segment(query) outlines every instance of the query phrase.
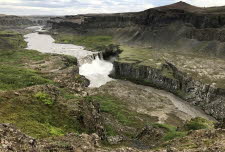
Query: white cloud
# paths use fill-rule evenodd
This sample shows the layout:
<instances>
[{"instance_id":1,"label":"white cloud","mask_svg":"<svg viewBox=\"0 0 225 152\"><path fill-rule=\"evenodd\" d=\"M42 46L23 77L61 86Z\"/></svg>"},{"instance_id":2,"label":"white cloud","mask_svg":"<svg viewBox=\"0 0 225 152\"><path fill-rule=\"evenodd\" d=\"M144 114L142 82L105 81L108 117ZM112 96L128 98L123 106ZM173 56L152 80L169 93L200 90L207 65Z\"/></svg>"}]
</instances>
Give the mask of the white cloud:
<instances>
[{"instance_id":1,"label":"white cloud","mask_svg":"<svg viewBox=\"0 0 225 152\"><path fill-rule=\"evenodd\" d=\"M156 6L165 5L180 1L181 0L0 0L0 14L4 14L27 15L72 15L76 14L97 13L106 13L127 12L132 12L141 11ZM193 5L204 7L225 5L225 0L182 0Z\"/></svg>"},{"instance_id":2,"label":"white cloud","mask_svg":"<svg viewBox=\"0 0 225 152\"><path fill-rule=\"evenodd\" d=\"M109 13L139 11L145 10L145 9L153 7L153 5L148 1L152 1L150 0L47 0L49 1L43 0L0 0L0 14L6 14L27 15L65 15L77 14L94 13Z\"/></svg>"},{"instance_id":3,"label":"white cloud","mask_svg":"<svg viewBox=\"0 0 225 152\"><path fill-rule=\"evenodd\" d=\"M201 7L210 7L217 6L221 6L225 5L225 0L182 0L185 2L189 3L189 4ZM175 0L178 1L180 0Z\"/></svg>"}]
</instances>

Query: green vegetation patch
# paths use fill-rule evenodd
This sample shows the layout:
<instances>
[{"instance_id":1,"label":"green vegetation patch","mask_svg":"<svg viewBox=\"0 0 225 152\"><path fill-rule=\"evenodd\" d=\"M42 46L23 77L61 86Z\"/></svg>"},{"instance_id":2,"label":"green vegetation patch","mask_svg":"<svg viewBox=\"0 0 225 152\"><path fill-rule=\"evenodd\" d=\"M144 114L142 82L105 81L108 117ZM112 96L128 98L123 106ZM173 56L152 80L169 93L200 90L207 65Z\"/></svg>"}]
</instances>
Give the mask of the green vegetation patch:
<instances>
[{"instance_id":1,"label":"green vegetation patch","mask_svg":"<svg viewBox=\"0 0 225 152\"><path fill-rule=\"evenodd\" d=\"M173 73L172 69L163 68L163 70L161 72L163 76L171 79L175 79Z\"/></svg>"},{"instance_id":2,"label":"green vegetation patch","mask_svg":"<svg viewBox=\"0 0 225 152\"><path fill-rule=\"evenodd\" d=\"M8 100L8 97L4 99L0 103L0 123L9 123L13 124L20 129L25 133L36 138L43 138L53 136L57 136L62 135L69 132L80 132L80 126L77 120L73 117L71 115L67 108L57 103L50 106L46 105L45 100L48 96L46 98L46 94L37 92L33 94L28 93L20 94L19 96L11 95ZM40 98L43 102L40 102Z\"/></svg>"},{"instance_id":3,"label":"green vegetation patch","mask_svg":"<svg viewBox=\"0 0 225 152\"><path fill-rule=\"evenodd\" d=\"M5 31L0 31L0 49L12 49L25 48L27 44L26 43L23 39L23 35L15 32Z\"/></svg>"},{"instance_id":4,"label":"green vegetation patch","mask_svg":"<svg viewBox=\"0 0 225 152\"><path fill-rule=\"evenodd\" d=\"M110 36L99 35L97 36L85 36L72 34L60 33L61 34L53 35L53 36L56 41L54 42L59 43L73 44L82 46L86 47L86 49L90 50L94 50L99 47L101 46L108 45L113 43L113 38Z\"/></svg>"},{"instance_id":5,"label":"green vegetation patch","mask_svg":"<svg viewBox=\"0 0 225 152\"><path fill-rule=\"evenodd\" d=\"M5 64L16 66L22 66L26 63L32 62L39 61L46 59L47 60L49 55L48 54L44 54L37 51L31 50L27 50L21 49L19 50L0 50L0 63Z\"/></svg>"},{"instance_id":6,"label":"green vegetation patch","mask_svg":"<svg viewBox=\"0 0 225 152\"><path fill-rule=\"evenodd\" d=\"M214 122L204 119L204 118L197 117L195 118L194 118L187 122L185 124L182 128L184 130L188 130L186 131L193 130L207 129L211 129L214 128Z\"/></svg>"},{"instance_id":7,"label":"green vegetation patch","mask_svg":"<svg viewBox=\"0 0 225 152\"><path fill-rule=\"evenodd\" d=\"M27 87L34 85L37 85L51 83L52 81L45 78L40 75L35 71L33 70L22 68L14 66L0 65L0 90L6 90L17 89Z\"/></svg>"},{"instance_id":8,"label":"green vegetation patch","mask_svg":"<svg viewBox=\"0 0 225 152\"><path fill-rule=\"evenodd\" d=\"M39 92L35 94L35 97L40 101L47 105L52 105L54 103L50 95L46 93L42 92Z\"/></svg>"},{"instance_id":9,"label":"green vegetation patch","mask_svg":"<svg viewBox=\"0 0 225 152\"><path fill-rule=\"evenodd\" d=\"M155 117L151 117L147 115L137 113L136 111L131 111L133 110L128 109L127 105L126 105L119 99L115 97L111 96L107 94L103 94L105 95L101 95L91 96L92 100L99 102L101 112L108 114L112 116L114 120L118 121L121 125L130 127L135 128L139 128L139 129L143 128L146 124L156 122L159 120ZM107 134L112 136L117 134L117 131L116 131L114 126L107 124L105 127L107 131ZM130 133L128 136L132 134L134 134L135 133Z\"/></svg>"},{"instance_id":10,"label":"green vegetation patch","mask_svg":"<svg viewBox=\"0 0 225 152\"><path fill-rule=\"evenodd\" d=\"M166 124L162 124L156 123L152 125L157 128L165 129L165 133L166 132L163 138L164 141L168 141L176 138L180 138L186 136L187 134L187 132L181 131L177 131L177 127L170 125Z\"/></svg>"},{"instance_id":11,"label":"green vegetation patch","mask_svg":"<svg viewBox=\"0 0 225 152\"><path fill-rule=\"evenodd\" d=\"M52 81L45 78L39 73L36 71L30 69L24 68L24 65L29 63L43 60L48 58L49 55L40 53L36 51L32 50L25 50L26 44L22 35L14 32L4 31L0 31L0 90L9 90L22 88L27 87L34 85L38 85L42 84L51 83Z\"/></svg>"},{"instance_id":12,"label":"green vegetation patch","mask_svg":"<svg viewBox=\"0 0 225 152\"><path fill-rule=\"evenodd\" d=\"M75 96L66 90L64 90L58 98L53 100L52 95L43 91L33 91L40 86L37 86L33 89L25 88L27 87L36 85L51 84L54 82L46 78L42 74L37 71L26 68L29 64L41 63L46 61L50 58L48 54L43 54L33 50L25 50L26 44L24 40L22 35L15 33L6 31L2 32L0 30L0 114L0 123L9 123L13 124L23 132L27 134L36 138L43 138L53 136L59 136L69 132L79 132L82 130L80 126L78 121L72 116L70 112L66 106L60 104L59 101L63 101L69 99L74 100ZM65 60L70 64L77 62L76 59L69 57L65 57ZM22 89L24 90L17 90L17 93L11 90Z\"/></svg>"}]
</instances>

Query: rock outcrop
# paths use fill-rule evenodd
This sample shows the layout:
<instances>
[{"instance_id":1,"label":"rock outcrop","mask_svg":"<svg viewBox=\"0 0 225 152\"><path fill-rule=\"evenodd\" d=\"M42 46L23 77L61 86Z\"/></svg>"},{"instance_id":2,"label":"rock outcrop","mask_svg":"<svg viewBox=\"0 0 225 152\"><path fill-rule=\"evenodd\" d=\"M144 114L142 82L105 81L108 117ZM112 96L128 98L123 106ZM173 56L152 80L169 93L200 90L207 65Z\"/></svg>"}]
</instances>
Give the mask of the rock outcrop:
<instances>
[{"instance_id":1,"label":"rock outcrop","mask_svg":"<svg viewBox=\"0 0 225 152\"><path fill-rule=\"evenodd\" d=\"M163 65L161 69L153 68L149 66L139 65L128 63L124 63L116 61L114 63L115 70L113 75L112 73L113 78L117 78L131 80L131 81L145 85L153 86L162 89L166 90L175 94L194 105L200 107L208 114L212 116L217 119L224 119L225 117L225 89L216 88L215 86L201 83L201 82L193 79L186 74L178 70L175 66L168 62Z\"/></svg>"}]
</instances>

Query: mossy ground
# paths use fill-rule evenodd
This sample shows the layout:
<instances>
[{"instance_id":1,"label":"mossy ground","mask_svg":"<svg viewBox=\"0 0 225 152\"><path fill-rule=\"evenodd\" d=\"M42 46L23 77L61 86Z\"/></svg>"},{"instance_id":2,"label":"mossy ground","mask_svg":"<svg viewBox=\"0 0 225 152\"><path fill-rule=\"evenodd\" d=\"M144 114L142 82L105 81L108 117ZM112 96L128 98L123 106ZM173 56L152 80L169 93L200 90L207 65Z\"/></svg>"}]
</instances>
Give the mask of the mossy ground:
<instances>
[{"instance_id":1,"label":"mossy ground","mask_svg":"<svg viewBox=\"0 0 225 152\"><path fill-rule=\"evenodd\" d=\"M40 99L40 92L28 93L25 92L17 96L13 95L7 95L3 96L0 105L0 123L11 123L15 125L25 133L31 136L38 138L44 138L46 137L62 135L69 132L79 132L80 130L78 122L70 116L70 114L66 108L60 105L58 101L53 101L53 100L48 93L41 93L46 95ZM51 105L50 103L46 101L51 101ZM7 98L10 97L10 99Z\"/></svg>"},{"instance_id":2,"label":"mossy ground","mask_svg":"<svg viewBox=\"0 0 225 152\"><path fill-rule=\"evenodd\" d=\"M101 35L95 36L88 36L78 35L66 33L59 33L61 34L53 35L53 36L56 41L56 43L62 43L73 44L82 46L86 47L86 49L95 51L98 47L104 46L108 45L113 44L113 38L110 36Z\"/></svg>"},{"instance_id":3,"label":"mossy ground","mask_svg":"<svg viewBox=\"0 0 225 152\"><path fill-rule=\"evenodd\" d=\"M70 117L70 114L66 108L60 105L59 101L55 101L51 97L51 95L46 92L25 91L15 96L15 92L20 91L29 87L40 85L54 84L53 81L40 72L30 68L28 65L39 62L47 61L51 55L47 54L43 54L33 50L29 50L23 49L26 47L26 43L24 40L22 35L17 33L5 31L1 31L0 34L0 91L2 92L0 95L0 123L11 123L13 124L27 134L34 137L39 138L62 135L69 132L79 132L79 125L75 120ZM77 99L75 95L71 94L67 89L63 90L62 88L60 100L73 100ZM77 61L69 59L73 63Z\"/></svg>"},{"instance_id":4,"label":"mossy ground","mask_svg":"<svg viewBox=\"0 0 225 152\"><path fill-rule=\"evenodd\" d=\"M124 129L124 131L120 131L121 128L116 126L123 126L123 128L132 128L135 130L141 129L149 123L153 123L158 121L159 120L155 117L151 117L151 116L138 113L130 109L129 110L127 105L119 99L115 97L108 94L101 95L99 94L100 95L91 96L91 98L99 103L101 112L106 114L105 116L109 118L109 120L110 118L112 123L106 123L105 125L107 133L110 136L121 135L123 134L129 137L133 137L137 135L137 133L135 132L130 132L130 130L128 130ZM113 125L113 122L117 122L115 123Z\"/></svg>"},{"instance_id":5,"label":"mossy ground","mask_svg":"<svg viewBox=\"0 0 225 152\"><path fill-rule=\"evenodd\" d=\"M177 127L170 125L166 124L162 124L156 123L151 126L153 126L157 128L165 129L166 131L164 132L166 132L163 138L164 141L168 141L176 138L180 138L186 136L187 134L187 132L183 131L179 131L178 132Z\"/></svg>"},{"instance_id":6,"label":"mossy ground","mask_svg":"<svg viewBox=\"0 0 225 152\"><path fill-rule=\"evenodd\" d=\"M28 87L34 85L38 85L43 84L52 83L52 81L43 77L42 76L37 73L39 72L30 69L22 68L14 66L2 65L0 65L0 90L13 90L21 88Z\"/></svg>"},{"instance_id":7,"label":"mossy ground","mask_svg":"<svg viewBox=\"0 0 225 152\"><path fill-rule=\"evenodd\" d=\"M8 49L23 48L26 46L26 42L23 41L23 35L15 32L7 31L0 31L0 49Z\"/></svg>"}]
</instances>

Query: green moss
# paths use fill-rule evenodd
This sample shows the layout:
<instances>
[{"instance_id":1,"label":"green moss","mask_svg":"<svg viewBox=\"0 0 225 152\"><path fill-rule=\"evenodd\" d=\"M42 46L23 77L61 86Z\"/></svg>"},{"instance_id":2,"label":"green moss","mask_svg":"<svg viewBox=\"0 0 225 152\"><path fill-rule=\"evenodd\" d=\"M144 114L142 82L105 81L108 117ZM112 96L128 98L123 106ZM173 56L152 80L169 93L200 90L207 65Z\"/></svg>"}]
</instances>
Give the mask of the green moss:
<instances>
[{"instance_id":1,"label":"green moss","mask_svg":"<svg viewBox=\"0 0 225 152\"><path fill-rule=\"evenodd\" d=\"M119 99L115 97L111 96L107 94L103 94L101 95L97 95L89 97L92 100L99 102L100 106L100 111L109 115L111 115L112 118L113 116L113 121L120 123L120 125L134 128L138 129L142 129L143 127L149 123L153 123L158 121L158 118L156 117L152 117L148 115L140 114L135 111L130 110L126 104ZM119 131L115 129L115 127L110 123L111 124L106 124L106 126L105 127L108 135L116 135ZM130 132L122 132L127 136L131 136L129 137L136 135L136 133Z\"/></svg>"},{"instance_id":2,"label":"green moss","mask_svg":"<svg viewBox=\"0 0 225 152\"><path fill-rule=\"evenodd\" d=\"M169 69L163 68L163 71L162 69L161 74L165 77L172 79L175 79L173 75L173 73L172 69Z\"/></svg>"},{"instance_id":3,"label":"green moss","mask_svg":"<svg viewBox=\"0 0 225 152\"><path fill-rule=\"evenodd\" d=\"M24 68L23 66L31 62L45 59L49 56L48 55L40 53L36 51L22 49L26 47L26 43L23 39L23 36L17 33L5 31L0 31L0 43L1 47L0 48L0 90L6 90L17 89L34 85L41 84L51 83L51 81L43 77L36 71ZM8 43L9 40L12 43ZM3 42L4 44L1 45Z\"/></svg>"},{"instance_id":4,"label":"green moss","mask_svg":"<svg viewBox=\"0 0 225 152\"><path fill-rule=\"evenodd\" d=\"M182 132L176 131L174 132L169 132L164 136L163 140L166 141L167 141L177 138L185 137L187 134L186 132Z\"/></svg>"},{"instance_id":5,"label":"green moss","mask_svg":"<svg viewBox=\"0 0 225 152\"><path fill-rule=\"evenodd\" d=\"M51 97L52 95L45 92L36 92L32 93L33 90L25 89L16 96L13 91L11 94L10 90L14 90L24 88L35 85L53 84L52 80L47 79L42 74L37 71L27 68L23 65L29 65L30 63L43 62L49 59L49 54L43 54L33 50L25 50L26 43L24 41L22 36L15 33L5 32L0 32L0 101L0 123L11 123L18 127L23 132L27 134L36 138L43 138L53 136L57 136L62 135L66 133L73 132L81 132L82 130L78 121L73 117L71 117L71 112L65 107L57 102L60 98L60 100L74 99L75 97L65 89L59 98L59 99L53 101ZM76 61L69 57L65 57L70 65ZM1 90L8 91L5 95ZM52 106L45 106L50 105Z\"/></svg>"},{"instance_id":6,"label":"green moss","mask_svg":"<svg viewBox=\"0 0 225 152\"><path fill-rule=\"evenodd\" d=\"M77 35L71 34L61 33L57 35L53 35L56 41L56 43L65 43L78 45L86 47L86 49L93 50L94 50L100 46L112 44L113 42L112 37L110 36L101 35L95 36L87 36Z\"/></svg>"},{"instance_id":7,"label":"green moss","mask_svg":"<svg viewBox=\"0 0 225 152\"><path fill-rule=\"evenodd\" d=\"M176 90L175 94L180 97L183 98L187 95L186 94L184 91L180 90Z\"/></svg>"},{"instance_id":8,"label":"green moss","mask_svg":"<svg viewBox=\"0 0 225 152\"><path fill-rule=\"evenodd\" d=\"M114 98L110 96L96 96L92 97L95 98L100 104L100 108L101 112L109 113L113 115L118 121L124 125L133 125L134 122L135 124L134 117L135 114L128 111L124 105L117 103L121 101L119 101Z\"/></svg>"},{"instance_id":9,"label":"green moss","mask_svg":"<svg viewBox=\"0 0 225 152\"><path fill-rule=\"evenodd\" d=\"M65 60L66 60L67 67L68 66L73 66L78 64L76 57L68 55L63 55Z\"/></svg>"},{"instance_id":10,"label":"green moss","mask_svg":"<svg viewBox=\"0 0 225 152\"><path fill-rule=\"evenodd\" d=\"M67 108L57 103L56 103L51 106L47 106L41 102L35 97L36 92L34 95L25 93L18 96L12 96L8 99L7 97L4 101L0 102L0 123L11 123L20 129L25 133L36 138L43 138L53 136L57 136L62 135L69 132L79 132L83 129L80 127L79 122L73 117L71 117L70 113Z\"/></svg>"},{"instance_id":11,"label":"green moss","mask_svg":"<svg viewBox=\"0 0 225 152\"><path fill-rule=\"evenodd\" d=\"M63 130L62 129L51 126L50 129L50 134L54 136L57 136L64 135Z\"/></svg>"},{"instance_id":12,"label":"green moss","mask_svg":"<svg viewBox=\"0 0 225 152\"><path fill-rule=\"evenodd\" d=\"M192 119L186 123L185 124L183 127L184 130L189 130L187 131L191 130L195 130L206 129L210 129L214 128L214 123L211 121L210 121L203 118L197 117Z\"/></svg>"},{"instance_id":13,"label":"green moss","mask_svg":"<svg viewBox=\"0 0 225 152\"><path fill-rule=\"evenodd\" d=\"M23 39L23 35L20 34L15 32L5 31L0 31L0 49L12 49L25 48L27 44L26 43Z\"/></svg>"},{"instance_id":14,"label":"green moss","mask_svg":"<svg viewBox=\"0 0 225 152\"><path fill-rule=\"evenodd\" d=\"M51 83L51 81L39 75L36 71L28 69L22 68L21 68L14 66L0 65L0 90L6 90L15 89L32 86L33 85L37 85L42 84Z\"/></svg>"},{"instance_id":15,"label":"green moss","mask_svg":"<svg viewBox=\"0 0 225 152\"><path fill-rule=\"evenodd\" d=\"M47 105L52 105L54 103L52 99L47 93L39 92L35 94L35 97L40 101Z\"/></svg>"},{"instance_id":16,"label":"green moss","mask_svg":"<svg viewBox=\"0 0 225 152\"><path fill-rule=\"evenodd\" d=\"M187 134L187 132L181 131L177 131L177 127L171 125L165 124L161 124L157 123L152 125L155 127L160 128L167 130L164 132L166 132L163 138L164 141L168 141L176 138L180 138L186 136Z\"/></svg>"},{"instance_id":17,"label":"green moss","mask_svg":"<svg viewBox=\"0 0 225 152\"><path fill-rule=\"evenodd\" d=\"M76 94L69 92L72 91L66 88L62 88L64 89L60 89L60 92L62 97L67 100L74 99L79 99L82 97L75 95Z\"/></svg>"},{"instance_id":18,"label":"green moss","mask_svg":"<svg viewBox=\"0 0 225 152\"><path fill-rule=\"evenodd\" d=\"M105 127L106 131L106 135L109 136L114 136L118 135L118 133L114 126L110 124L106 124Z\"/></svg>"},{"instance_id":19,"label":"green moss","mask_svg":"<svg viewBox=\"0 0 225 152\"><path fill-rule=\"evenodd\" d=\"M23 64L28 62L28 63L32 61L38 61L42 60L47 59L49 55L47 54L43 54L39 52L32 50L26 50L20 49L22 50L0 50L0 63L10 65L19 66L23 65Z\"/></svg>"}]
</instances>

